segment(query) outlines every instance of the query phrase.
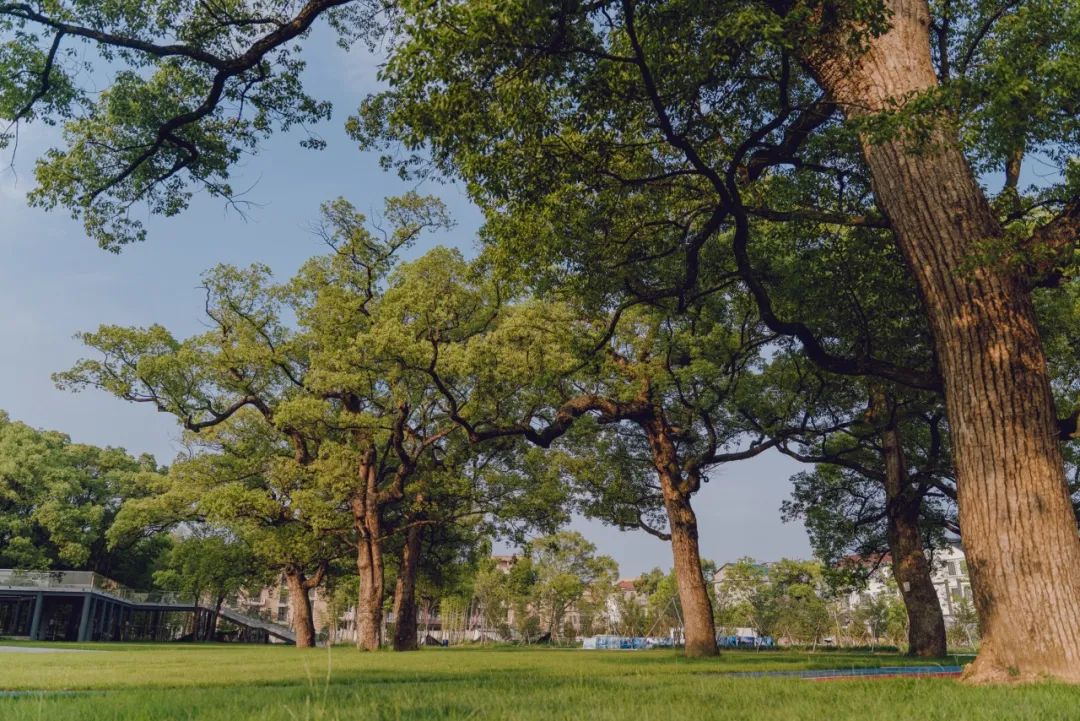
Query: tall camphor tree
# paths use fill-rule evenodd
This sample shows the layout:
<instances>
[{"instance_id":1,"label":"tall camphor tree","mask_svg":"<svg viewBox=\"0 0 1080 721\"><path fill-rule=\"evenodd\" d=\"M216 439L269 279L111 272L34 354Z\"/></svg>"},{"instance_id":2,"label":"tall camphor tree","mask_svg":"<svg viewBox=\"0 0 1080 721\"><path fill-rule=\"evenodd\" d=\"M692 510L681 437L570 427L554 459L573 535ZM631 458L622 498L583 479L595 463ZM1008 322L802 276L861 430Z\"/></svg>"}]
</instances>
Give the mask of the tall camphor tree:
<instances>
[{"instance_id":1,"label":"tall camphor tree","mask_svg":"<svg viewBox=\"0 0 1080 721\"><path fill-rule=\"evenodd\" d=\"M424 490L408 487L420 475L431 472L431 455L457 427L439 412L437 392L429 386L394 373L393 361L380 353L373 323L398 251L412 243L424 230L447 226L449 221L442 203L412 194L388 201L384 213L391 230L379 236L350 204L341 200L325 205L321 235L332 251L307 263L289 285L289 294L313 362L304 384L322 403L293 406L300 424L341 429L339 437L324 446L318 467L342 489L352 516L361 595L358 607L358 646L372 651L381 645L383 602L385 591L383 547L390 535L403 532L422 519L397 516L401 528L388 527L390 510L412 496L418 514L424 514ZM404 594L414 585L417 547L415 542L403 545ZM397 638L399 648L415 648L415 639Z\"/></svg>"},{"instance_id":2,"label":"tall camphor tree","mask_svg":"<svg viewBox=\"0 0 1080 721\"><path fill-rule=\"evenodd\" d=\"M86 345L100 353L99 359L85 359L54 378L63 389L99 388L131 402L145 403L174 415L191 436L193 453L173 464L157 495L131 502L124 509L125 523L113 531L114 541L149 527L158 528L193 519L206 519L226 524L266 554L284 574L295 602L297 645L312 646L315 641L308 592L320 582L333 555L323 539L326 530L337 527L326 511L334 500L315 493L304 496L322 439L288 420L282 410L300 396L308 357L293 333L279 321L280 299L267 291L268 270L257 267L245 271L223 265L203 277L207 293L206 314L211 331L179 341L160 325L145 329L106 326L80 337ZM222 477L236 480L222 484Z\"/></svg>"},{"instance_id":3,"label":"tall camphor tree","mask_svg":"<svg viewBox=\"0 0 1080 721\"><path fill-rule=\"evenodd\" d=\"M785 518L804 518L817 556L838 572L832 577L838 585L865 580L865 575L887 559L908 615L908 654L937 658L946 654L946 628L931 574L932 550L943 543L946 530L956 530L954 503L955 488L948 460L947 435L941 412L933 404L928 408L909 398L901 402L877 386L859 398L847 393L851 406L834 411L849 418L855 410L851 424L841 431L805 444L791 438L781 445L782 451L800 460L818 464L814 470L795 475L793 497L782 506ZM849 554L859 556L853 566ZM843 394L836 393L831 400L839 400ZM867 390L858 383L855 390Z\"/></svg>"},{"instance_id":4,"label":"tall camphor tree","mask_svg":"<svg viewBox=\"0 0 1080 721\"><path fill-rule=\"evenodd\" d=\"M186 451L176 460L150 497L126 502L109 534L115 540L168 529L184 527L221 529L245 546L261 570L264 581L282 577L289 592L293 626L299 647L314 647L316 636L310 593L322 584L333 562L347 554L349 545L341 530L348 525L337 495L317 483L312 469L297 462L290 442L258 412L246 407L218 424L196 433L186 433ZM309 447L318 445L309 437Z\"/></svg>"},{"instance_id":5,"label":"tall camphor tree","mask_svg":"<svg viewBox=\"0 0 1080 721\"><path fill-rule=\"evenodd\" d=\"M1080 579L1069 572L1080 563L1080 542L1066 484L1048 373L1026 275L1007 265L980 264L964 271L979 243L1012 243L967 160L951 115L942 111L925 118L924 138L905 128L882 139L864 131L860 139L879 205L890 218L896 238L923 296L935 344L951 427L960 519L983 635L979 656L965 673L973 682L1047 676L1080 681ZM848 40L860 24L819 22L823 33L799 52L824 88L851 120L894 109L938 89L943 72L931 53L931 12L926 0L889 0L887 29L865 38L861 50L852 53ZM1072 245L1080 229L1080 204L1074 203L1030 240L1039 245ZM1023 135L1014 134L1012 151L1024 154ZM937 33L948 54L948 29ZM1075 5L1063 11L1076 16Z\"/></svg>"},{"instance_id":6,"label":"tall camphor tree","mask_svg":"<svg viewBox=\"0 0 1080 721\"><path fill-rule=\"evenodd\" d=\"M542 485L536 479L507 467L510 449L486 448L483 468L475 468L474 452L454 442L459 426L445 413L443 393L428 375L401 371L399 360L402 333L399 322L417 311L410 305L415 283L424 291L430 288L398 262L397 254L424 231L450 225L445 209L440 202L412 194L389 200L382 215L389 230L374 229L347 202L339 201L326 205L321 235L333 251L306 264L287 287L312 363L304 382L307 392L330 403L291 405L298 426L341 430L323 449L316 466L345 489L355 531L361 597L358 622L358 644L372 650L381 644L385 544L399 540L402 554L395 591L395 649L415 649L416 582L424 527L501 518L544 519L539 509L528 501L530 487ZM447 251L437 248L418 262L436 266L447 258ZM551 495L537 492L535 497L551 500ZM548 515L548 521L561 517L558 512Z\"/></svg>"},{"instance_id":7,"label":"tall camphor tree","mask_svg":"<svg viewBox=\"0 0 1080 721\"><path fill-rule=\"evenodd\" d=\"M942 495L955 497L944 412L937 396L880 380L843 378L814 368L791 343L778 345L776 359L765 376L756 415L765 417L781 411L770 408L772 401L803 389L796 405L802 413L833 425L837 430L823 436L786 438L777 445L780 450L804 462L835 464L797 475L794 502L784 508L786 517L805 516L817 555L832 567L845 566L853 573L829 574L834 581L858 580L887 554L908 614L909 654L936 657L945 654L946 634L926 552L942 540L945 519L956 532L955 509ZM928 333L912 283L881 228L847 228L825 233L794 223L776 224L758 246L753 263L764 275L774 307L785 316L797 311L817 337L827 337L851 347L868 346L909 367L933 368ZM848 554L861 555L866 563L851 567ZM800 272L827 282L801 283Z\"/></svg>"},{"instance_id":8,"label":"tall camphor tree","mask_svg":"<svg viewBox=\"0 0 1080 721\"><path fill-rule=\"evenodd\" d=\"M1027 287L1031 275L1059 283L1058 251L1068 251L1076 236L1075 172L1067 161L1075 146L1078 74L1070 62L1080 29L1073 0L991 5L964 1L930 9L924 0L823 4L724 2L700 6L615 0L578 6L476 2L451 5L403 4L406 14L387 75L407 99L422 100L410 126L384 103L377 110L417 146L436 132L437 156L470 177L473 193L518 197L550 179L599 210L605 188L626 200L647 186L674 189L700 202L684 244L659 258L684 257L688 279L696 275L696 254L723 228L730 229L742 274L772 329L795 335L814 359L836 372L863 373L946 392L951 423L979 608L987 630L983 654L967 675L970 680L1011 680L1045 674L1075 680L1080 630L1080 587L1042 582L1076 562L1080 549L1068 517L1051 401ZM0 4L3 31L11 36L0 110L14 120L66 117L68 152L51 152L39 169L38 204L68 207L83 217L92 236L111 248L142 233L127 211L138 202L166 215L184 209L191 184L229 198L228 167L272 128L324 117L329 108L302 93L293 44L324 14L348 40L368 31L377 13L360 0L253 1L220 12L205 4L129 3L67 9ZM794 320L775 315L747 253L760 218L783 221L797 217L830 224L890 224L917 279L933 332L940 375L899 368L864 349L847 355ZM873 198L815 197L814 202L772 204L765 189L775 177L823 175L843 189L850 176L843 162L803 163L800 148L821 138L844 150L856 124L862 151L854 163L876 181ZM86 44L111 56L121 72L97 97L84 93L76 81L74 44ZM1066 181L1035 195L1018 185L1024 157L1037 153L1060 165ZM1006 168L1006 206L988 204L970 168ZM596 224L605 249L633 247L635 238L605 235L603 222ZM1051 565L1032 556L1045 546L1060 549ZM1017 219L1035 220L1036 231L1015 237ZM576 260L603 257L581 243ZM484 152L456 158L450 151L470 146ZM1003 263L969 262L986 252ZM566 209L554 219L581 217ZM456 134L457 148L440 143Z\"/></svg>"},{"instance_id":9,"label":"tall camphor tree","mask_svg":"<svg viewBox=\"0 0 1080 721\"><path fill-rule=\"evenodd\" d=\"M433 253L404 266L386 294L383 309L399 308L384 329L404 373L420 375L436 385L449 415L475 444L516 436L538 446L558 448L553 460L588 495L590 512L624 527L643 528L671 543L685 623L686 653L695 656L716 654L715 629L699 551L697 520L690 501L707 479L707 472L720 464L753 457L774 445L783 428L753 429L739 412L740 383L762 363L758 353L771 336L760 334L752 310L719 288L699 298L681 314L667 314L662 306L627 308L613 318L560 304L529 301L497 303L492 283L454 253ZM598 422L611 432L598 439L579 425ZM621 471L635 468L629 490ZM642 467L648 468L655 482L643 483ZM626 499L633 491L645 494L633 504Z\"/></svg>"},{"instance_id":10,"label":"tall camphor tree","mask_svg":"<svg viewBox=\"0 0 1080 721\"><path fill-rule=\"evenodd\" d=\"M942 655L945 647L945 631L925 552L943 541L943 533L960 534L955 508L956 486L949 451L949 436L940 397L877 381L860 382L840 379L824 384L806 412L853 419L851 425L826 438L816 437L809 444L786 441L777 447L802 461L833 464L796 476L792 502L785 504L785 514L805 517L818 556L839 565L852 552L871 560L888 551L894 576L908 612L908 651L914 655ZM878 229L858 228L823 235L814 245L782 237L797 232L811 238L809 231L788 225L774 227L773 243L763 242L754 263L767 272L772 301L788 315L797 307L818 336L872 338L873 346L912 367L930 363L928 330L914 307L915 297L892 257L898 251L877 241ZM1048 354L1053 383L1060 399L1071 398L1076 376L1074 335L1075 283L1059 291L1037 290L1038 316ZM792 268L833 279L830 287L794 282ZM796 384L783 380L770 385L787 388Z\"/></svg>"},{"instance_id":11,"label":"tall camphor tree","mask_svg":"<svg viewBox=\"0 0 1080 721\"><path fill-rule=\"evenodd\" d=\"M399 616L415 617L415 584L421 527L505 514L540 519L541 513L526 495L537 482L523 473L462 472L472 456L448 445L458 426L439 409L444 398L426 375L400 373L385 321L397 300L383 301L396 253L426 229L447 224L444 209L436 201L411 194L386 201L386 235L377 238L352 206L341 200L325 205L321 233L331 252L311 260L286 284L273 284L268 269L220 267L206 275L207 314L215 330L179 342L162 329L104 328L83 338L104 355L56 376L61 385L101 387L131 401L151 403L178 416L202 451L172 466L173 490L130 509L131 520L159 523L172 512L174 522L195 516L226 524L257 549L270 548L278 566L306 549L320 550L318 571L310 577L301 559L282 566L300 607L307 607L308 591L322 580L336 540L351 538L359 574L358 645L369 650L380 647L385 589L384 548L401 536L403 555L396 594ZM399 623L395 648L416 648L415 634ZM297 634L306 643L313 632L309 617ZM396 283L393 298L408 297L408 286ZM550 501L553 495L539 492L535 497ZM221 477L241 479L221 484Z\"/></svg>"},{"instance_id":12,"label":"tall camphor tree","mask_svg":"<svg viewBox=\"0 0 1080 721\"><path fill-rule=\"evenodd\" d=\"M266 522L276 531L275 518L282 515L306 525L317 539L325 534L353 536L361 578L359 645L373 650L381 645L381 616L384 593L382 546L389 531L382 522L389 506L400 503L422 453L455 426L447 422L445 431L431 430L431 403L380 373L379 361L361 352L371 306L396 251L444 217L440 204L413 195L388 201L385 216L391 230L379 241L366 228L365 219L342 200L325 205L322 231L331 253L308 262L290 283L275 286L264 266L244 270L223 266L206 275L207 315L215 330L183 341L174 340L164 329L104 329L83 339L103 353L102 361L82 360L72 371L56 376L62 385L100 387L135 402L147 402L176 415L187 430L200 433L219 453L195 457L195 464L176 466L175 472L203 470L199 464L249 463L255 466L236 478L268 480L266 494L279 505ZM310 589L322 579L328 558L309 579L305 567L286 568L286 578L298 601L306 601ZM315 643L309 613L298 615L298 644ZM256 518L264 518L261 503L225 503L224 509L251 509ZM332 512L336 502L347 508L351 523L342 525ZM309 515L300 500L319 501L318 513ZM201 504L218 495L212 491L197 498ZM213 467L202 478L216 477ZM343 349L356 351L342 359Z\"/></svg>"}]
</instances>

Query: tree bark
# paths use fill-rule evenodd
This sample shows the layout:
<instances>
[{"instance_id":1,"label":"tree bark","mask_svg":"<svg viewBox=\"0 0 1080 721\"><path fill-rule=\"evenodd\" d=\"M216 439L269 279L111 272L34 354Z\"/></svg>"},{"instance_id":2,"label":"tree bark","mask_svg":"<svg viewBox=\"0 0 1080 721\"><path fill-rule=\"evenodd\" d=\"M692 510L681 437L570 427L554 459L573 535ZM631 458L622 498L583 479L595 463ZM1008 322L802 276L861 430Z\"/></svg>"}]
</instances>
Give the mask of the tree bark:
<instances>
[{"instance_id":1,"label":"tree bark","mask_svg":"<svg viewBox=\"0 0 1080 721\"><path fill-rule=\"evenodd\" d=\"M393 612L395 621L394 638L394 650L399 651L418 650L417 625L416 580L421 544L421 529L418 525L408 529L402 557L400 570L395 588Z\"/></svg>"},{"instance_id":2,"label":"tree bark","mask_svg":"<svg viewBox=\"0 0 1080 721\"><path fill-rule=\"evenodd\" d=\"M357 491L351 502L357 548L357 564L360 586L357 610L357 647L363 650L379 650L382 642L383 601L384 597L384 563L382 553L382 528L378 489L378 478L374 451L369 448L359 466L359 481Z\"/></svg>"},{"instance_id":3,"label":"tree bark","mask_svg":"<svg viewBox=\"0 0 1080 721\"><path fill-rule=\"evenodd\" d=\"M900 433L893 424L881 431L882 449L885 462L886 517L887 537L892 563L893 576L898 585L908 615L908 655L924 657L941 657L946 655L946 630L940 603L932 581L930 565L926 555L919 526L921 499L911 485Z\"/></svg>"},{"instance_id":4,"label":"tree bark","mask_svg":"<svg viewBox=\"0 0 1080 721\"><path fill-rule=\"evenodd\" d=\"M292 612L292 627L296 638L295 642L296 648L313 648L316 644L316 636L309 592L304 574L298 571L289 569L284 574L290 598L290 604Z\"/></svg>"},{"instance_id":5,"label":"tree bark","mask_svg":"<svg viewBox=\"0 0 1080 721\"><path fill-rule=\"evenodd\" d=\"M1006 269L964 266L981 241L1002 239L1002 232L946 118L940 117L925 145L905 134L877 143L863 136L862 145L878 203L889 218L899 246L917 282L927 312L943 381L957 475L959 515L984 642L977 658L964 673L969 682L1028 680L1047 677L1080 682L1080 540L1066 486L1047 369L1031 298L1021 278ZM852 56L851 47L836 36L805 57L823 86L850 118L885 110L908 97L934 88L937 82L930 54L927 0L885 0L891 15L891 29L867 42L865 52Z\"/></svg>"},{"instance_id":6,"label":"tree bark","mask_svg":"<svg viewBox=\"0 0 1080 721\"><path fill-rule=\"evenodd\" d=\"M358 554L357 558L360 586L357 610L357 647L363 650L379 650L382 642L382 624L383 616L382 609L384 594L383 563L381 549L379 543L369 537L360 537L357 543Z\"/></svg>"},{"instance_id":7,"label":"tree bark","mask_svg":"<svg viewBox=\"0 0 1080 721\"><path fill-rule=\"evenodd\" d=\"M675 574L683 616L685 643L685 656L690 657L705 657L718 655L713 611L701 565L696 515L690 503L691 489L686 488L677 456L677 450L662 419L653 418L644 426L661 486L666 512L668 517Z\"/></svg>"}]
</instances>

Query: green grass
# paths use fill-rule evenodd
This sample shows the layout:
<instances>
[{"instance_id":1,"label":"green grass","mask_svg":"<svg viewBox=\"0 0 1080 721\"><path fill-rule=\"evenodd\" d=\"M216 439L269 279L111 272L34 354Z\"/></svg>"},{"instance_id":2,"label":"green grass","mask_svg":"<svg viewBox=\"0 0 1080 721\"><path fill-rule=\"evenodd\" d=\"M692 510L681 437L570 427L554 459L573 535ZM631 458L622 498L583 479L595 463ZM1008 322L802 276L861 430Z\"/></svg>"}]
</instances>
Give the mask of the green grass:
<instances>
[{"instance_id":1,"label":"green grass","mask_svg":"<svg viewBox=\"0 0 1080 721\"><path fill-rule=\"evenodd\" d=\"M689 661L670 651L616 652L569 650L478 649L434 649L408 654L363 654L347 648L300 650L288 647L205 645L81 644L97 654L0 654L0 689L42 692L0 698L1 721L334 721L350 719L490 719L618 721L689 719L861 720L1076 719L1080 714L1080 688L1043 684L1014 688L967 688L947 679L849 680L825 683L783 678L733 678L723 674L736 671L880 666L911 662L891 654L728 651L719 659Z\"/></svg>"}]
</instances>

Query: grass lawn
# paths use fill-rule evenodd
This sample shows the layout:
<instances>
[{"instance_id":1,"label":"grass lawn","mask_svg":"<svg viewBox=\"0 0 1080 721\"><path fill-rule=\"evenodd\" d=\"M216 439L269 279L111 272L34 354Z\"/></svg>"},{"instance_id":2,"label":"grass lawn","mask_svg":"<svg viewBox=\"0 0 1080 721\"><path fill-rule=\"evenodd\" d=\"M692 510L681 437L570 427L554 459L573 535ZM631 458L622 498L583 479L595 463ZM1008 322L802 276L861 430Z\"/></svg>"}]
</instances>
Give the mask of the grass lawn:
<instances>
[{"instance_id":1,"label":"grass lawn","mask_svg":"<svg viewBox=\"0 0 1080 721\"><path fill-rule=\"evenodd\" d=\"M724 675L730 672L789 669L873 667L903 664L908 660L889 654L727 651L720 659L689 661L670 651L601 651L501 649L431 649L409 654L361 653L349 648L306 650L274 646L81 644L70 647L94 649L96 653L0 654L0 689L40 691L40 693L0 695L0 721L275 721L369 719L583 719L587 721L667 719L885 720L1080 719L1080 689L1050 683L1016 688L967 688L950 679L896 679L817 682L788 678L739 678Z\"/></svg>"}]
</instances>

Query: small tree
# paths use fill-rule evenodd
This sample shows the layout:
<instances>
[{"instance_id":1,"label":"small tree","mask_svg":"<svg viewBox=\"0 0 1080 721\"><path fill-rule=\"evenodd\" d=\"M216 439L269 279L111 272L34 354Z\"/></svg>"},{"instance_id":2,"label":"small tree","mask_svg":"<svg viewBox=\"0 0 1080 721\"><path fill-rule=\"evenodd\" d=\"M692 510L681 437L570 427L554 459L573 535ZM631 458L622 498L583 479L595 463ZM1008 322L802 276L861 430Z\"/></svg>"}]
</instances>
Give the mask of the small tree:
<instances>
[{"instance_id":1,"label":"small tree","mask_svg":"<svg viewBox=\"0 0 1080 721\"><path fill-rule=\"evenodd\" d=\"M195 640L212 640L215 636L220 610L226 598L246 588L257 585L266 580L266 569L261 567L246 544L216 530L204 530L198 534L179 539L166 556L165 566L154 574L155 582L163 588L190 594L199 605L206 600L213 612L213 620L204 637ZM196 635L200 628L196 624Z\"/></svg>"},{"instance_id":2,"label":"small tree","mask_svg":"<svg viewBox=\"0 0 1080 721\"><path fill-rule=\"evenodd\" d=\"M953 617L948 629L950 646L977 650L980 639L978 620L974 607L967 598L962 598L954 604Z\"/></svg>"},{"instance_id":3,"label":"small tree","mask_svg":"<svg viewBox=\"0 0 1080 721\"><path fill-rule=\"evenodd\" d=\"M579 533L571 531L565 531L539 538L529 544L528 551L532 558L536 576L534 591L535 604L543 621L545 631L553 636L558 634L567 611L590 595L593 601L606 600L617 577L617 564L609 556L596 556L596 546Z\"/></svg>"}]
</instances>

